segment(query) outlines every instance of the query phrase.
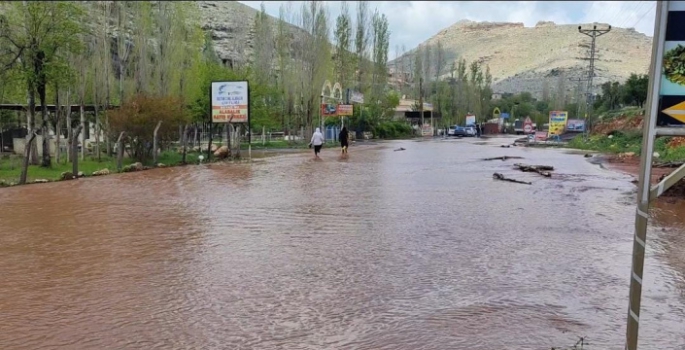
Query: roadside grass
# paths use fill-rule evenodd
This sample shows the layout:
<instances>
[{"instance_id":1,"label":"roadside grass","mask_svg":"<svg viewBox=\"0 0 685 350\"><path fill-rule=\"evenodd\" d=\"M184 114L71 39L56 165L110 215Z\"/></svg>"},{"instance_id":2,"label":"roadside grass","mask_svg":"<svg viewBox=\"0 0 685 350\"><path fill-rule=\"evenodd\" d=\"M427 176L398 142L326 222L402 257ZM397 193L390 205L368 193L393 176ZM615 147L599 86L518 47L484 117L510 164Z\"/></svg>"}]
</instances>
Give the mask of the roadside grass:
<instances>
[{"instance_id":1,"label":"roadside grass","mask_svg":"<svg viewBox=\"0 0 685 350\"><path fill-rule=\"evenodd\" d=\"M39 179L44 179L50 181L59 180L63 172L72 172L72 164L66 162L64 157L59 164L53 160L51 168L45 168L33 165L29 166L27 177L27 182L33 182ZM22 158L18 156L10 156L0 159L0 181L7 183L18 183L21 174ZM79 160L78 169L86 176L90 176L93 172L107 168L111 173L116 173L116 159L108 157L103 155L99 162L97 158L88 156L85 160ZM177 165L181 163L183 155L176 152L162 152L159 157L158 162L170 166ZM186 159L187 163L197 163L199 154L188 152ZM123 167L136 162L128 158L124 158L123 163ZM143 165L152 166L151 160Z\"/></svg>"},{"instance_id":2,"label":"roadside grass","mask_svg":"<svg viewBox=\"0 0 685 350\"><path fill-rule=\"evenodd\" d=\"M569 142L568 147L583 150L595 151L610 154L615 154L632 152L637 156L641 155L642 139L642 132L632 131L623 132L617 131L607 135L590 135L586 141L582 135L577 136ZM654 147L655 152L659 153L658 162L681 162L685 161L685 146L669 147L669 143L673 140L671 137L661 137L656 139Z\"/></svg>"}]
</instances>

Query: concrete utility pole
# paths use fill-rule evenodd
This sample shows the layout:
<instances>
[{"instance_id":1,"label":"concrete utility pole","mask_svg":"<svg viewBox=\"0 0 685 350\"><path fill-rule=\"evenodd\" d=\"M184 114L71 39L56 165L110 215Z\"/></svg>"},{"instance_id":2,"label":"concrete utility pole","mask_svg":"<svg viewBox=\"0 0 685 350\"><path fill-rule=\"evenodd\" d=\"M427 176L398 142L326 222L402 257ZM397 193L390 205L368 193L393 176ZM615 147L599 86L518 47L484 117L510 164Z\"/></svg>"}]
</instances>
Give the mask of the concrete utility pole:
<instances>
[{"instance_id":1,"label":"concrete utility pole","mask_svg":"<svg viewBox=\"0 0 685 350\"><path fill-rule=\"evenodd\" d=\"M591 38L589 66L588 71L587 85L586 96L587 97L586 104L585 127L586 130L589 130L589 126L588 119L590 117L593 97L592 91L595 66L595 58L596 38L607 33L611 31L611 26L608 27L608 29L597 29L596 25L591 29L584 29L580 26L578 27L579 33L589 36Z\"/></svg>"},{"instance_id":2,"label":"concrete utility pole","mask_svg":"<svg viewBox=\"0 0 685 350\"><path fill-rule=\"evenodd\" d=\"M425 122L424 119L424 115L423 94L423 89L422 85L423 81L422 77L420 77L419 82L419 102L420 106L421 124L420 128L421 136L423 136L423 127Z\"/></svg>"}]
</instances>

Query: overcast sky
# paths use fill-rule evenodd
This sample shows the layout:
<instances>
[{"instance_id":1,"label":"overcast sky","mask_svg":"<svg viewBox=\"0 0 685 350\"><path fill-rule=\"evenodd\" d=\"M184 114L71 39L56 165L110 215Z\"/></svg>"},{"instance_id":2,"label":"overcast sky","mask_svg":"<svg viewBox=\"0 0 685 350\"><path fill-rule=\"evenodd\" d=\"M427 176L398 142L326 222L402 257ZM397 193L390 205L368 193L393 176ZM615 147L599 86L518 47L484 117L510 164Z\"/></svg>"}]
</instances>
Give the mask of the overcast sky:
<instances>
[{"instance_id":1,"label":"overcast sky","mask_svg":"<svg viewBox=\"0 0 685 350\"><path fill-rule=\"evenodd\" d=\"M470 1L370 1L370 9L376 8L388 17L391 33L390 59L395 59L395 49L404 45L408 51L445 28L463 19L475 21L506 22L521 22L528 26L533 26L539 21L552 21L558 24L597 23L607 23L615 27L634 27L638 32L653 36L656 1L496 1L492 2ZM325 1L331 20L331 26L334 26L335 18L340 12L340 1ZM278 17L280 6L288 1L264 1L267 14ZM259 10L261 1L239 1ZM356 1L347 1L354 17ZM303 1L292 1L294 8L299 9Z\"/></svg>"}]
</instances>

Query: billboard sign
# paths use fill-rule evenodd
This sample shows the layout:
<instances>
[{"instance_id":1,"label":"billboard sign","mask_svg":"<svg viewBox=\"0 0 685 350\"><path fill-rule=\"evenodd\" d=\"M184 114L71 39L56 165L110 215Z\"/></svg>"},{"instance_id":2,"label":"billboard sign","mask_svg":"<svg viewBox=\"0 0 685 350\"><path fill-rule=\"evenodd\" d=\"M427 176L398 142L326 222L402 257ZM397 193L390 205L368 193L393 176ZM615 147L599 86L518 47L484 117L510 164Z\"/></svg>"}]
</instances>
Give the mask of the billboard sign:
<instances>
[{"instance_id":1,"label":"billboard sign","mask_svg":"<svg viewBox=\"0 0 685 350\"><path fill-rule=\"evenodd\" d=\"M354 103L358 103L363 104L364 102L364 96L362 93L355 91L350 90L349 93L349 102Z\"/></svg>"},{"instance_id":2,"label":"billboard sign","mask_svg":"<svg viewBox=\"0 0 685 350\"><path fill-rule=\"evenodd\" d=\"M566 131L571 132L584 132L585 130L585 121L581 119L569 119L566 126Z\"/></svg>"},{"instance_id":3,"label":"billboard sign","mask_svg":"<svg viewBox=\"0 0 685 350\"><path fill-rule=\"evenodd\" d=\"M212 123L247 123L249 112L249 90L247 81L235 81L231 82L211 82L211 89Z\"/></svg>"},{"instance_id":4,"label":"billboard sign","mask_svg":"<svg viewBox=\"0 0 685 350\"><path fill-rule=\"evenodd\" d=\"M321 104L321 115L324 116L336 116L337 114L337 105L335 104Z\"/></svg>"},{"instance_id":5,"label":"billboard sign","mask_svg":"<svg viewBox=\"0 0 685 350\"><path fill-rule=\"evenodd\" d=\"M465 125L467 126L471 125L475 125L476 123L476 117L475 115L467 114L465 120Z\"/></svg>"},{"instance_id":6,"label":"billboard sign","mask_svg":"<svg viewBox=\"0 0 685 350\"><path fill-rule=\"evenodd\" d=\"M663 67L660 77L660 87L659 110L657 121L657 125L662 126L670 126L685 127L685 1L668 1L663 4L668 7L668 13L666 21L666 27L665 40L663 43L663 55L662 59Z\"/></svg>"},{"instance_id":7,"label":"billboard sign","mask_svg":"<svg viewBox=\"0 0 685 350\"><path fill-rule=\"evenodd\" d=\"M353 105L339 104L337 107L337 114L339 116L352 116L353 114Z\"/></svg>"},{"instance_id":8,"label":"billboard sign","mask_svg":"<svg viewBox=\"0 0 685 350\"><path fill-rule=\"evenodd\" d=\"M549 111L549 129L548 134L549 136L556 135L560 135L564 133L567 122L568 117L568 113L565 111Z\"/></svg>"}]
</instances>

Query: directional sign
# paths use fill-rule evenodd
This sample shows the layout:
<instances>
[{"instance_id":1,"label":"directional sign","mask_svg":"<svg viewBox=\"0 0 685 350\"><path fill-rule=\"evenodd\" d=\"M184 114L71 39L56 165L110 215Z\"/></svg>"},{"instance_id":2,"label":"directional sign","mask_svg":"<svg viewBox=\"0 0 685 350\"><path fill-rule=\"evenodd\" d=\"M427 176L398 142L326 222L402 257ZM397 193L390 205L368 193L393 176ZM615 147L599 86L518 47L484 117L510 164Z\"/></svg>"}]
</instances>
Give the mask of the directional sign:
<instances>
[{"instance_id":1,"label":"directional sign","mask_svg":"<svg viewBox=\"0 0 685 350\"><path fill-rule=\"evenodd\" d=\"M685 1L669 1L664 3L668 6L668 13L666 21L666 27L665 40L663 43L663 54L662 61L663 67L660 77L659 85L660 89L659 113L657 120L657 125L662 126L674 126L681 127L685 126L685 114L683 104L685 101L685 75L682 70L683 65L685 65Z\"/></svg>"},{"instance_id":2,"label":"directional sign","mask_svg":"<svg viewBox=\"0 0 685 350\"><path fill-rule=\"evenodd\" d=\"M682 102L661 111L663 113L682 123L685 123L685 102Z\"/></svg>"}]
</instances>

